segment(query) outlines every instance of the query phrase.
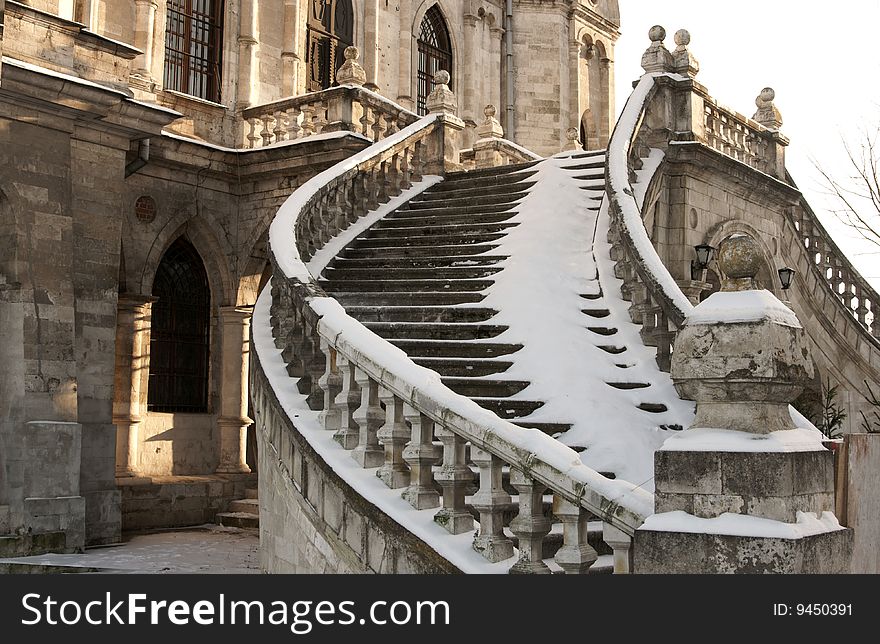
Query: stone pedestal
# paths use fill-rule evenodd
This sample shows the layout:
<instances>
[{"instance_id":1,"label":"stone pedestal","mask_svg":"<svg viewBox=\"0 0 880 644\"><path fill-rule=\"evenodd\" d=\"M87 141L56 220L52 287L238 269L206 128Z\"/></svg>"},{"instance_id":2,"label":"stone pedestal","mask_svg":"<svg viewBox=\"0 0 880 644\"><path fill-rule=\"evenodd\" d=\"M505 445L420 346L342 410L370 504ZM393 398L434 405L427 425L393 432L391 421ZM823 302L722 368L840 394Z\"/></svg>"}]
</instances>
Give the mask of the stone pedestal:
<instances>
[{"instance_id":1,"label":"stone pedestal","mask_svg":"<svg viewBox=\"0 0 880 644\"><path fill-rule=\"evenodd\" d=\"M252 311L248 308L232 307L222 307L220 311L222 330L222 359L221 414L217 421L217 428L219 440L219 463L216 473L246 473L251 471L246 462L246 429L253 422L247 415L248 393L247 383L248 367L245 357L249 355L249 330Z\"/></svg>"}]
</instances>

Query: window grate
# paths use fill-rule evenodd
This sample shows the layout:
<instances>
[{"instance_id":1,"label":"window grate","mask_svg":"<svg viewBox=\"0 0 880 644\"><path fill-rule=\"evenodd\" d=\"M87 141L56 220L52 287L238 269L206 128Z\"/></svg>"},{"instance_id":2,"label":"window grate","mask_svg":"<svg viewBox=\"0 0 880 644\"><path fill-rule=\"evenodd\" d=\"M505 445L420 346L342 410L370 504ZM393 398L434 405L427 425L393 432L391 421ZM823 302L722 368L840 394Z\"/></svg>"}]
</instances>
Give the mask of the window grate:
<instances>
[{"instance_id":1,"label":"window grate","mask_svg":"<svg viewBox=\"0 0 880 644\"><path fill-rule=\"evenodd\" d=\"M168 0L165 47L164 88L219 103L221 99L220 85L221 80L223 0Z\"/></svg>"},{"instance_id":2,"label":"window grate","mask_svg":"<svg viewBox=\"0 0 880 644\"><path fill-rule=\"evenodd\" d=\"M434 86L433 77L441 70L447 70L452 76L452 54L451 41L445 21L437 5L433 5L426 13L421 23L418 41L417 106L418 115L425 115L427 111L427 99Z\"/></svg>"}]
</instances>

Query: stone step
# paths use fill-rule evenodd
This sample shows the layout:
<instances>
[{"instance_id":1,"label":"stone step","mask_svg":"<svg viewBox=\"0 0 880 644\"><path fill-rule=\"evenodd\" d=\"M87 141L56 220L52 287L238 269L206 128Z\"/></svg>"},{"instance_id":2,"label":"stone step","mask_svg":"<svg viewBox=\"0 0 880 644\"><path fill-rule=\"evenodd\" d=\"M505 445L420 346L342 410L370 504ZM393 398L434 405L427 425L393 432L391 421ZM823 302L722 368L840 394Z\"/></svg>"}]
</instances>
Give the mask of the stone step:
<instances>
[{"instance_id":1,"label":"stone step","mask_svg":"<svg viewBox=\"0 0 880 644\"><path fill-rule=\"evenodd\" d=\"M478 378L447 378L442 379L443 384L460 395L471 397L496 398L504 398L512 396L520 392L529 386L530 382L501 380Z\"/></svg>"},{"instance_id":2,"label":"stone step","mask_svg":"<svg viewBox=\"0 0 880 644\"><path fill-rule=\"evenodd\" d=\"M519 192L529 190L535 185L536 181L521 181L521 182L496 185L479 185L475 186L462 182L458 185L446 186L446 190L435 190L431 189L422 193L418 198L421 201L431 201L464 198L475 196L479 197L488 196L502 196L510 194L512 188Z\"/></svg>"},{"instance_id":3,"label":"stone step","mask_svg":"<svg viewBox=\"0 0 880 644\"><path fill-rule=\"evenodd\" d=\"M612 387L619 390L635 390L648 388L651 386L649 383L635 382L609 382L605 383Z\"/></svg>"},{"instance_id":4,"label":"stone step","mask_svg":"<svg viewBox=\"0 0 880 644\"><path fill-rule=\"evenodd\" d=\"M441 202L430 200L415 199L407 203L406 212L411 212L417 210L437 208L440 204L446 208L471 207L493 205L510 204L526 197L529 193L522 191L500 195L476 196L446 199Z\"/></svg>"},{"instance_id":5,"label":"stone step","mask_svg":"<svg viewBox=\"0 0 880 644\"><path fill-rule=\"evenodd\" d=\"M520 173L520 171L531 168L543 161L543 159L533 161L496 167L470 170L457 172L452 172L448 174L444 183L447 181L459 180L463 178L503 177Z\"/></svg>"},{"instance_id":6,"label":"stone step","mask_svg":"<svg viewBox=\"0 0 880 644\"><path fill-rule=\"evenodd\" d=\"M365 268L400 269L462 268L467 267L485 267L494 266L508 257L504 256L481 256L476 257L462 256L436 257L434 256L355 258L337 257L332 260L328 267L343 269L361 269Z\"/></svg>"},{"instance_id":7,"label":"stone step","mask_svg":"<svg viewBox=\"0 0 880 644\"><path fill-rule=\"evenodd\" d=\"M421 280L384 280L380 279L364 280L334 280L320 279L318 284L326 291L332 294L344 292L370 293L375 292L445 292L454 293L475 292L482 291L490 287L494 282L490 280L468 279L459 280L451 279Z\"/></svg>"},{"instance_id":8,"label":"stone step","mask_svg":"<svg viewBox=\"0 0 880 644\"><path fill-rule=\"evenodd\" d=\"M433 206L416 209L410 209L405 205L382 219L404 219L456 215L473 215L477 217L506 213L515 214L516 203L503 203L499 204L477 206L455 207L438 204Z\"/></svg>"},{"instance_id":9,"label":"stone step","mask_svg":"<svg viewBox=\"0 0 880 644\"><path fill-rule=\"evenodd\" d=\"M451 377L478 377L495 375L505 372L512 366L513 362L492 360L425 358L413 358L415 363L438 373L442 376Z\"/></svg>"},{"instance_id":10,"label":"stone step","mask_svg":"<svg viewBox=\"0 0 880 644\"><path fill-rule=\"evenodd\" d=\"M603 346L598 346L598 348L610 354L614 355L618 355L627 351L626 347L622 347L611 345L601 345Z\"/></svg>"},{"instance_id":11,"label":"stone step","mask_svg":"<svg viewBox=\"0 0 880 644\"><path fill-rule=\"evenodd\" d=\"M363 323L368 322L399 322L422 323L463 323L484 322L496 315L497 311L485 308L459 308L415 306L390 306L386 307L376 306L347 307L346 312L352 317Z\"/></svg>"},{"instance_id":12,"label":"stone step","mask_svg":"<svg viewBox=\"0 0 880 644\"><path fill-rule=\"evenodd\" d=\"M596 169L605 167L605 162L604 158L600 161L592 161L581 163L574 165L570 166L566 166L564 169L571 171L583 171Z\"/></svg>"},{"instance_id":13,"label":"stone step","mask_svg":"<svg viewBox=\"0 0 880 644\"><path fill-rule=\"evenodd\" d=\"M501 418L509 420L529 415L544 405L543 401L518 400L476 397L472 397L472 400L482 407L491 411Z\"/></svg>"},{"instance_id":14,"label":"stone step","mask_svg":"<svg viewBox=\"0 0 880 644\"><path fill-rule=\"evenodd\" d=\"M588 327L588 330L593 333L601 336L606 337L612 336L618 333L618 329L611 327Z\"/></svg>"},{"instance_id":15,"label":"stone step","mask_svg":"<svg viewBox=\"0 0 880 644\"><path fill-rule=\"evenodd\" d=\"M356 238L348 247L352 249L364 249L373 248L387 250L385 249L423 247L435 252L437 247L454 246L465 248L469 246L481 245L499 240L505 235L504 231L499 233L441 234L427 235L416 237L375 237L363 236Z\"/></svg>"},{"instance_id":16,"label":"stone step","mask_svg":"<svg viewBox=\"0 0 880 644\"><path fill-rule=\"evenodd\" d=\"M610 311L607 309L585 309L581 312L590 317L598 319L602 319L606 318L610 316Z\"/></svg>"},{"instance_id":17,"label":"stone step","mask_svg":"<svg viewBox=\"0 0 880 644\"><path fill-rule=\"evenodd\" d=\"M500 212L461 214L455 213L451 214L410 217L386 217L379 221L372 229L406 228L410 227L467 224L480 224L501 223L507 221L519 213L513 209Z\"/></svg>"},{"instance_id":18,"label":"stone step","mask_svg":"<svg viewBox=\"0 0 880 644\"><path fill-rule=\"evenodd\" d=\"M505 326L476 324L428 323L405 323L367 322L364 325L378 335L385 338L407 339L444 340L478 340L495 338L509 328Z\"/></svg>"},{"instance_id":19,"label":"stone step","mask_svg":"<svg viewBox=\"0 0 880 644\"><path fill-rule=\"evenodd\" d=\"M571 429L571 424L565 423L550 423L532 422L525 420L518 420L513 422L513 424L526 429L535 429L550 436L555 436L566 432Z\"/></svg>"},{"instance_id":20,"label":"stone step","mask_svg":"<svg viewBox=\"0 0 880 644\"><path fill-rule=\"evenodd\" d=\"M468 342L433 340L389 339L389 341L413 358L493 358L512 354L522 349L522 345L480 342Z\"/></svg>"},{"instance_id":21,"label":"stone step","mask_svg":"<svg viewBox=\"0 0 880 644\"><path fill-rule=\"evenodd\" d=\"M637 408L643 411L656 414L666 412L668 409L666 405L661 403L641 403Z\"/></svg>"},{"instance_id":22,"label":"stone step","mask_svg":"<svg viewBox=\"0 0 880 644\"><path fill-rule=\"evenodd\" d=\"M357 239L384 238L410 238L446 236L451 235L463 236L480 235L503 232L518 225L514 223L493 223L473 222L457 224L433 226L429 225L418 225L411 227L383 227L378 225L371 228Z\"/></svg>"},{"instance_id":23,"label":"stone step","mask_svg":"<svg viewBox=\"0 0 880 644\"><path fill-rule=\"evenodd\" d=\"M478 303L484 299L485 295L479 292L399 292L388 291L367 293L351 292L336 292L333 297L345 308L352 306L434 306Z\"/></svg>"},{"instance_id":24,"label":"stone step","mask_svg":"<svg viewBox=\"0 0 880 644\"><path fill-rule=\"evenodd\" d=\"M258 488L246 488L245 493L245 499L258 499Z\"/></svg>"},{"instance_id":25,"label":"stone step","mask_svg":"<svg viewBox=\"0 0 880 644\"><path fill-rule=\"evenodd\" d=\"M360 259L364 258L374 259L379 257L386 259L415 257L419 258L446 258L479 255L490 252L496 249L497 245L484 243L462 246L403 246L379 248L371 247L364 247L356 248L348 245L341 253L342 258Z\"/></svg>"},{"instance_id":26,"label":"stone step","mask_svg":"<svg viewBox=\"0 0 880 644\"><path fill-rule=\"evenodd\" d=\"M228 508L228 512L237 513L248 513L256 515L259 515L259 501L255 498L244 498L246 499L235 500L231 501Z\"/></svg>"},{"instance_id":27,"label":"stone step","mask_svg":"<svg viewBox=\"0 0 880 644\"><path fill-rule=\"evenodd\" d=\"M529 171L498 176L470 176L472 173L452 173L442 182L432 187L423 194L437 194L464 189L486 189L505 188L509 191L515 190L517 185L522 185L535 175L536 171Z\"/></svg>"},{"instance_id":28,"label":"stone step","mask_svg":"<svg viewBox=\"0 0 880 644\"><path fill-rule=\"evenodd\" d=\"M216 519L219 525L226 527L230 527L248 529L259 529L259 515L243 512L226 512L216 514Z\"/></svg>"},{"instance_id":29,"label":"stone step","mask_svg":"<svg viewBox=\"0 0 880 644\"><path fill-rule=\"evenodd\" d=\"M600 156L604 157L608 151L604 149L598 150L587 150L573 154L572 154L570 158L575 159L591 158Z\"/></svg>"},{"instance_id":30,"label":"stone step","mask_svg":"<svg viewBox=\"0 0 880 644\"><path fill-rule=\"evenodd\" d=\"M404 280L444 279L459 280L473 280L491 276L501 271L502 267L461 267L439 268L435 267L421 268L342 268L328 267L321 276L328 281L359 281L380 279L393 281Z\"/></svg>"}]
</instances>

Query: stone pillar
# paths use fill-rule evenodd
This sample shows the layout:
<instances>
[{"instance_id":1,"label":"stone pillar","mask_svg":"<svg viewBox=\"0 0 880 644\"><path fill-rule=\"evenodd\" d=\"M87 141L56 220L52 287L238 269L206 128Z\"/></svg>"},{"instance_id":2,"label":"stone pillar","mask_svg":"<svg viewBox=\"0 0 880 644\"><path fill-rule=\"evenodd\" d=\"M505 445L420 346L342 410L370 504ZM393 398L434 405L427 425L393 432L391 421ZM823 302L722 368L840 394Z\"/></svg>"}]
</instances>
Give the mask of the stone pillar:
<instances>
[{"instance_id":1,"label":"stone pillar","mask_svg":"<svg viewBox=\"0 0 880 644\"><path fill-rule=\"evenodd\" d=\"M797 427L788 407L813 376L806 335L794 313L767 290L757 290L755 279L763 263L760 247L752 238L738 234L721 243L717 261L724 278L721 291L710 296L689 313L675 343L670 372L680 396L697 402L695 422L688 430L669 438L655 455L655 512L635 534L634 547L636 573L849 573L853 531L841 527L834 514L834 455L822 446L822 436L817 430Z\"/></svg>"},{"instance_id":2,"label":"stone pillar","mask_svg":"<svg viewBox=\"0 0 880 644\"><path fill-rule=\"evenodd\" d=\"M241 0L240 9L240 25L238 41L239 47L239 57L237 99L237 108L242 109L255 104L257 100L257 88L259 77L258 57L259 45L259 13L257 0Z\"/></svg>"},{"instance_id":3,"label":"stone pillar","mask_svg":"<svg viewBox=\"0 0 880 644\"><path fill-rule=\"evenodd\" d=\"M491 104L497 106L501 105L501 71L503 66L501 52L501 43L505 30L499 26L495 26L493 22L493 26L490 29L490 51L491 57L489 66L490 84L489 100Z\"/></svg>"},{"instance_id":4,"label":"stone pillar","mask_svg":"<svg viewBox=\"0 0 880 644\"><path fill-rule=\"evenodd\" d=\"M476 64L476 51L477 25L478 17L466 11L463 17L463 60L471 62L470 66L463 66L463 73L459 75L463 82L463 86L460 91L462 116L467 128L476 127L477 123L477 75L483 73L484 69L481 65Z\"/></svg>"},{"instance_id":5,"label":"stone pillar","mask_svg":"<svg viewBox=\"0 0 880 644\"><path fill-rule=\"evenodd\" d=\"M667 72L673 71L673 57L663 43L666 37L666 31L662 26L656 25L649 30L649 37L651 44L642 56L641 65L646 73Z\"/></svg>"},{"instance_id":6,"label":"stone pillar","mask_svg":"<svg viewBox=\"0 0 880 644\"><path fill-rule=\"evenodd\" d=\"M375 92L379 91L378 81L379 63L379 0L366 0L365 7L365 40L364 44L365 54L365 61L367 76L367 82L365 88Z\"/></svg>"},{"instance_id":7,"label":"stone pillar","mask_svg":"<svg viewBox=\"0 0 880 644\"><path fill-rule=\"evenodd\" d=\"M157 5L155 0L135 0L135 17L134 46L144 52L135 59L133 73L146 79L152 80L153 51L153 45L155 30ZM98 0L91 0L91 5L96 5Z\"/></svg>"},{"instance_id":8,"label":"stone pillar","mask_svg":"<svg viewBox=\"0 0 880 644\"><path fill-rule=\"evenodd\" d=\"M786 176L785 163L785 150L790 141L780 132L783 122L781 113L774 103L776 95L774 90L768 87L763 89L755 101L757 110L753 117L754 120L770 130L772 139L768 149L769 173L784 181Z\"/></svg>"},{"instance_id":9,"label":"stone pillar","mask_svg":"<svg viewBox=\"0 0 880 644\"><path fill-rule=\"evenodd\" d=\"M116 359L114 384L113 421L117 429L116 454L116 478L137 477L139 446L139 428L144 410L143 389L149 369L150 313L155 297L120 294L118 304L116 335Z\"/></svg>"},{"instance_id":10,"label":"stone pillar","mask_svg":"<svg viewBox=\"0 0 880 644\"><path fill-rule=\"evenodd\" d=\"M427 98L426 106L430 114L438 114L442 127L438 137L432 139L426 161L425 172L429 174L440 174L461 169L460 157L461 133L464 128L464 123L457 115L457 102L455 94L449 89L450 75L446 70L441 70L434 76L435 88Z\"/></svg>"},{"instance_id":11,"label":"stone pillar","mask_svg":"<svg viewBox=\"0 0 880 644\"><path fill-rule=\"evenodd\" d=\"M412 97L413 76L412 71L415 43L415 37L412 32L413 2L401 2L399 16L400 22L398 52L399 57L398 70L399 68L397 102L404 107L413 110L415 103Z\"/></svg>"},{"instance_id":12,"label":"stone pillar","mask_svg":"<svg viewBox=\"0 0 880 644\"><path fill-rule=\"evenodd\" d=\"M495 117L497 111L494 105L487 105L484 109L485 120L476 130L477 139L473 145L476 168L487 168L503 165L504 160L497 146L498 140L503 138L504 134L502 127Z\"/></svg>"},{"instance_id":13,"label":"stone pillar","mask_svg":"<svg viewBox=\"0 0 880 644\"><path fill-rule=\"evenodd\" d=\"M300 25L300 0L284 0L283 21L283 41L281 57L282 61L282 97L296 96L299 92L301 63L302 59L300 55L301 30Z\"/></svg>"},{"instance_id":14,"label":"stone pillar","mask_svg":"<svg viewBox=\"0 0 880 644\"><path fill-rule=\"evenodd\" d=\"M247 417L248 401L248 366L246 357L249 353L249 330L252 312L250 308L230 306L220 308L222 335L220 416L217 421L219 444L219 463L216 473L248 473L250 469L246 463L246 429L253 421Z\"/></svg>"}]
</instances>

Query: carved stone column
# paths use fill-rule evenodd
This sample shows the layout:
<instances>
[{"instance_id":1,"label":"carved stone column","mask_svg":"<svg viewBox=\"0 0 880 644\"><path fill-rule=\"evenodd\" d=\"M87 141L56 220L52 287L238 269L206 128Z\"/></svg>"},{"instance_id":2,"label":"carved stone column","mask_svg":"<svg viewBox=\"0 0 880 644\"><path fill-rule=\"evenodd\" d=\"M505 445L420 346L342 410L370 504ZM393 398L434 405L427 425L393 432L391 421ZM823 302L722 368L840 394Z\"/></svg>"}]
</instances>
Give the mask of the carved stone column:
<instances>
[{"instance_id":1,"label":"carved stone column","mask_svg":"<svg viewBox=\"0 0 880 644\"><path fill-rule=\"evenodd\" d=\"M364 44L365 64L367 75L367 83L363 86L372 91L379 91L378 79L379 57L379 46L378 42L379 22L379 0L366 0L365 7L365 40Z\"/></svg>"},{"instance_id":2,"label":"carved stone column","mask_svg":"<svg viewBox=\"0 0 880 644\"><path fill-rule=\"evenodd\" d=\"M300 75L302 59L300 55L301 36L300 15L300 0L284 0L283 26L283 41L281 57L282 63L282 95L285 97L297 95L300 91Z\"/></svg>"},{"instance_id":3,"label":"carved stone column","mask_svg":"<svg viewBox=\"0 0 880 644\"><path fill-rule=\"evenodd\" d=\"M257 81L259 72L258 63L259 33L259 13L257 0L241 0L240 9L240 27L238 40L239 48L239 69L237 95L237 108L243 108L248 107L256 102Z\"/></svg>"},{"instance_id":4,"label":"carved stone column","mask_svg":"<svg viewBox=\"0 0 880 644\"><path fill-rule=\"evenodd\" d=\"M222 335L220 416L217 421L219 441L219 463L216 473L246 473L251 470L246 463L246 429L253 421L247 417L248 401L248 367L246 357L249 352L249 330L252 312L250 308L229 306L220 308Z\"/></svg>"},{"instance_id":5,"label":"carved stone column","mask_svg":"<svg viewBox=\"0 0 880 644\"><path fill-rule=\"evenodd\" d=\"M139 428L145 408L144 389L149 369L150 321L152 303L157 299L147 296L120 294L118 301L113 412L113 421L117 429L116 456L116 477L123 478L138 476Z\"/></svg>"},{"instance_id":6,"label":"carved stone column","mask_svg":"<svg viewBox=\"0 0 880 644\"><path fill-rule=\"evenodd\" d=\"M155 33L157 6L156 0L135 0L135 17L134 46L144 52L135 59L133 73L146 79L152 79L153 51L153 42ZM97 5L97 0L91 0L92 5Z\"/></svg>"},{"instance_id":7,"label":"carved stone column","mask_svg":"<svg viewBox=\"0 0 880 644\"><path fill-rule=\"evenodd\" d=\"M411 2L401 2L399 15L400 25L400 36L398 48L399 58L399 69L397 102L408 109L414 109L414 102L412 96L412 85L413 81L412 68L415 44L415 37L412 31L412 13L413 7Z\"/></svg>"}]
</instances>

